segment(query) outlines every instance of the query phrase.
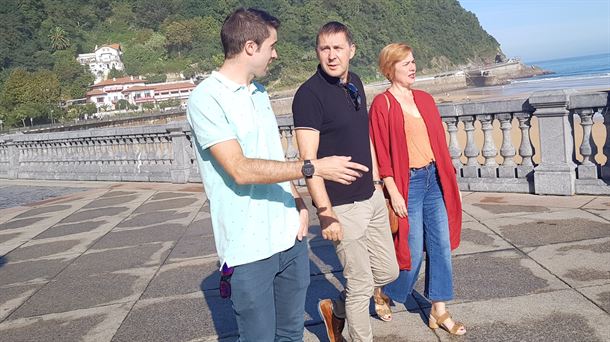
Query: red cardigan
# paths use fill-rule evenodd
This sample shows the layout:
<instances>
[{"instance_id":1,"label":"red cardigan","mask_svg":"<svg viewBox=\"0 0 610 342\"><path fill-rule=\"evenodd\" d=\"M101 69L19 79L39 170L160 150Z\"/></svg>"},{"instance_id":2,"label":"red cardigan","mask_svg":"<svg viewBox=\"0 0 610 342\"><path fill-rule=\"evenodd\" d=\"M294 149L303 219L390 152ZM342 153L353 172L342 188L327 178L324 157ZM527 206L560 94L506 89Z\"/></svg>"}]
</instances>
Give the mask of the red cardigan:
<instances>
[{"instance_id":1,"label":"red cardigan","mask_svg":"<svg viewBox=\"0 0 610 342\"><path fill-rule=\"evenodd\" d=\"M393 177L399 191L405 200L408 201L409 177L409 157L405 134L403 112L399 103L388 90L375 97L369 110L370 126L370 133L376 152L380 177ZM462 210L455 170L450 157L446 141L444 128L437 107L431 95L423 91L413 90L414 101L425 122L432 150L434 154L446 209L448 214L450 241L452 250L459 246L462 220ZM399 230L394 236L394 242L398 263L401 270L411 270L411 260L408 242L409 226L407 218L399 218ZM390 103L390 111L388 107L384 94L386 95Z\"/></svg>"}]
</instances>

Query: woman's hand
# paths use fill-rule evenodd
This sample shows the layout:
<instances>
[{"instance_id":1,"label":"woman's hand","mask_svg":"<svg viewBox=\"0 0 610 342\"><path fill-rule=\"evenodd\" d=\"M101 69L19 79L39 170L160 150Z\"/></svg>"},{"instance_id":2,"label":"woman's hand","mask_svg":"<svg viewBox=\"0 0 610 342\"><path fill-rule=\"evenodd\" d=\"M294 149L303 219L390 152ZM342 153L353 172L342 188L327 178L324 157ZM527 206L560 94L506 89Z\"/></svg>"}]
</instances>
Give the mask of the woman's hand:
<instances>
[{"instance_id":1,"label":"woman's hand","mask_svg":"<svg viewBox=\"0 0 610 342\"><path fill-rule=\"evenodd\" d=\"M399 194L391 194L390 197L392 207L395 212L398 216L402 218L406 218L408 214L407 209L407 207L404 198Z\"/></svg>"}]
</instances>

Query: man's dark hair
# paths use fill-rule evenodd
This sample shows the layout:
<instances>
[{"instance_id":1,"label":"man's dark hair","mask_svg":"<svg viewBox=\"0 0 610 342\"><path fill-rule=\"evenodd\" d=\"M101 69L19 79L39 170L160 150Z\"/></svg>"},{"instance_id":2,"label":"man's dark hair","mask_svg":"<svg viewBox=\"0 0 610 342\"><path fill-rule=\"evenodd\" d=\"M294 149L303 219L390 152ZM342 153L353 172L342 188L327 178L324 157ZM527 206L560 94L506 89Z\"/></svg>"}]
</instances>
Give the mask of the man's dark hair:
<instances>
[{"instance_id":1,"label":"man's dark hair","mask_svg":"<svg viewBox=\"0 0 610 342\"><path fill-rule=\"evenodd\" d=\"M279 19L262 10L251 8L238 8L225 19L221 31L221 40L223 47L225 58L229 59L239 54L247 41L254 41L260 47L265 39L270 36L269 28L277 29L280 25Z\"/></svg>"},{"instance_id":2,"label":"man's dark hair","mask_svg":"<svg viewBox=\"0 0 610 342\"><path fill-rule=\"evenodd\" d=\"M350 45L353 44L353 37L350 31L347 26L339 22L333 21L327 23L320 28L316 37L316 47L319 42L319 38L324 35L327 35L340 33L344 33L347 40Z\"/></svg>"}]
</instances>

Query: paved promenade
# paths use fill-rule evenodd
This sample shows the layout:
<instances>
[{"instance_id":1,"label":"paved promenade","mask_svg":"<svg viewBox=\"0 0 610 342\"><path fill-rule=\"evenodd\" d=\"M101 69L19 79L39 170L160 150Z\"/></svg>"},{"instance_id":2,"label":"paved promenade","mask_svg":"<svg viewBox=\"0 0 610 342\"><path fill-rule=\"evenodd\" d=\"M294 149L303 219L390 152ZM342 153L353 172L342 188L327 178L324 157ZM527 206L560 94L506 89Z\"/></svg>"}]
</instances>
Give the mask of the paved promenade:
<instances>
[{"instance_id":1,"label":"paved promenade","mask_svg":"<svg viewBox=\"0 0 610 342\"><path fill-rule=\"evenodd\" d=\"M230 302L219 298L217 264L208 206L200 184L22 181L0 180L0 341L235 341L237 335ZM489 193L465 193L462 244L453 254L456 300L448 306L454 317L466 324L468 332L466 337L451 337L445 331L427 329L426 318L430 306L417 292L407 305L394 305L394 320L388 324L371 315L376 341L610 341L610 197L583 196L561 197ZM310 233L311 280L304 319L306 341L327 341L316 308L317 299L336 296L342 288L341 267L330 243L320 238L316 219L312 218ZM421 280L416 289L422 292Z\"/></svg>"}]
</instances>

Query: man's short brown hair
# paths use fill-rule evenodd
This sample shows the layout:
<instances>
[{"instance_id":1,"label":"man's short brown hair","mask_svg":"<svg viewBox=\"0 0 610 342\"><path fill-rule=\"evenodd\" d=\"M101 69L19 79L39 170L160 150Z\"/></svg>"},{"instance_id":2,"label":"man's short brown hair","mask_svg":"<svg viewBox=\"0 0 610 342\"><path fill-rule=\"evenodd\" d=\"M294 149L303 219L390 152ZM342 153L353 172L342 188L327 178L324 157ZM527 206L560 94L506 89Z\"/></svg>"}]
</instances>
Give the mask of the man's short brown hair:
<instances>
[{"instance_id":1,"label":"man's short brown hair","mask_svg":"<svg viewBox=\"0 0 610 342\"><path fill-rule=\"evenodd\" d=\"M386 46L381 50L378 63L380 72L390 81L394 81L393 80L395 69L395 64L400 61L404 60L412 51L411 47L405 43L393 43Z\"/></svg>"},{"instance_id":2,"label":"man's short brown hair","mask_svg":"<svg viewBox=\"0 0 610 342\"><path fill-rule=\"evenodd\" d=\"M269 28L277 29L280 25L279 19L262 10L251 8L238 8L225 19L221 31L221 40L223 47L225 58L229 59L239 54L243 50L244 46L247 41L254 41L260 47L265 39L270 36Z\"/></svg>"},{"instance_id":3,"label":"man's short brown hair","mask_svg":"<svg viewBox=\"0 0 610 342\"><path fill-rule=\"evenodd\" d=\"M319 38L324 35L327 35L340 33L344 33L349 45L353 45L353 37L350 31L347 26L339 22L333 21L327 23L320 28L316 37L316 47L319 43Z\"/></svg>"}]
</instances>

